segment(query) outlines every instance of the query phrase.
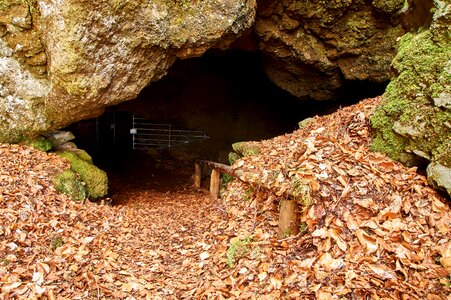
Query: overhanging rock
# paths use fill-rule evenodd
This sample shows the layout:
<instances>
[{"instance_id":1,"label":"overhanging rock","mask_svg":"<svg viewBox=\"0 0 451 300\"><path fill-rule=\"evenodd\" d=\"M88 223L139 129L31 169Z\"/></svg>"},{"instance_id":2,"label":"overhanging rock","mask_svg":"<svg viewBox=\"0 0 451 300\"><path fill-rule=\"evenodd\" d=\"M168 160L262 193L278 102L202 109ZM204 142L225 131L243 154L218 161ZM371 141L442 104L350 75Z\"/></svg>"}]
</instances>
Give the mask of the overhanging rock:
<instances>
[{"instance_id":1,"label":"overhanging rock","mask_svg":"<svg viewBox=\"0 0 451 300\"><path fill-rule=\"evenodd\" d=\"M0 82L0 142L14 142L26 136L61 127L79 120L99 115L106 106L135 98L146 85L164 76L167 70L176 59L199 56L210 48L225 48L254 23L256 5L255 0L152 1L127 0L123 1L109 0L90 1L78 0L59 1L51 0L23 1L0 1Z\"/></svg>"}]
</instances>

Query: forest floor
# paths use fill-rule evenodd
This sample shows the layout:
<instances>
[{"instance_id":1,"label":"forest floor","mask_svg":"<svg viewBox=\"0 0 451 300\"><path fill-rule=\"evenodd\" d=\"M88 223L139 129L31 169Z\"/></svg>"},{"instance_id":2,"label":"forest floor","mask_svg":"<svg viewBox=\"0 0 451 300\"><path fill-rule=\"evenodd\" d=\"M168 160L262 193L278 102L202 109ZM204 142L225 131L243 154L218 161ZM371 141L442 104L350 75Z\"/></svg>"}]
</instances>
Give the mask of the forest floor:
<instances>
[{"instance_id":1,"label":"forest floor","mask_svg":"<svg viewBox=\"0 0 451 300\"><path fill-rule=\"evenodd\" d=\"M206 190L192 189L191 166L180 162L162 161L157 167L145 167L111 176L113 206L75 202L56 192L52 184L53 175L69 166L67 162L56 156L22 146L0 144L0 299L449 299L451 291L451 214L448 201L429 187L425 178L417 173L415 168L407 168L382 155L369 151L370 136L368 118L379 99L371 99L328 116L315 118L305 129L270 140L255 143L260 153L237 161L232 167L245 172L244 181L235 180L222 190L220 200L211 200ZM293 194L293 186L306 186L310 204L300 211L301 233L293 237L278 238L278 199Z\"/></svg>"}]
</instances>

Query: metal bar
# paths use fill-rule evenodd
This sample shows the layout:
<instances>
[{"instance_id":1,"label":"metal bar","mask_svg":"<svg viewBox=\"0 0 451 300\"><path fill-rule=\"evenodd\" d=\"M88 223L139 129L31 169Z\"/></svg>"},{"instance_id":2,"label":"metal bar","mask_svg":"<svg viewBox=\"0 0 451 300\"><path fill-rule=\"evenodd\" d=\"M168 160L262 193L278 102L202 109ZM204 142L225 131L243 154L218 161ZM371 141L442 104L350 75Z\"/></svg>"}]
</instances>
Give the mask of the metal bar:
<instances>
[{"instance_id":1,"label":"metal bar","mask_svg":"<svg viewBox=\"0 0 451 300\"><path fill-rule=\"evenodd\" d=\"M116 113L117 112L113 111L113 129L112 127L113 131L113 145L116 146Z\"/></svg>"},{"instance_id":2,"label":"metal bar","mask_svg":"<svg viewBox=\"0 0 451 300\"><path fill-rule=\"evenodd\" d=\"M135 149L135 134L133 134L132 137L132 149ZM136 128L135 123L135 115L133 115L132 120L132 128Z\"/></svg>"},{"instance_id":3,"label":"metal bar","mask_svg":"<svg viewBox=\"0 0 451 300\"><path fill-rule=\"evenodd\" d=\"M169 125L169 131L168 144L169 142L168 146L170 149L171 145L171 125Z\"/></svg>"},{"instance_id":4,"label":"metal bar","mask_svg":"<svg viewBox=\"0 0 451 300\"><path fill-rule=\"evenodd\" d=\"M133 114L133 128L135 132L133 135L133 149L157 148L169 148L177 145L181 145L202 140L208 138L205 132L196 130L186 130L173 128L172 124L156 124L152 123L146 118L137 117Z\"/></svg>"}]
</instances>

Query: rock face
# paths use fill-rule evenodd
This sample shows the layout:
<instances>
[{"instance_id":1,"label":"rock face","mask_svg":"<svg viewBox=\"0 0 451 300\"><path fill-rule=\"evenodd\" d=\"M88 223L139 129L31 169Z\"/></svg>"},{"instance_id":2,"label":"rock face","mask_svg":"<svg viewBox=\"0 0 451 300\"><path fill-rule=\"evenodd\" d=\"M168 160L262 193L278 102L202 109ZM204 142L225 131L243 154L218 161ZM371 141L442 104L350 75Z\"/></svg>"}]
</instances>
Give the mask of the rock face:
<instances>
[{"instance_id":1,"label":"rock face","mask_svg":"<svg viewBox=\"0 0 451 300\"><path fill-rule=\"evenodd\" d=\"M106 106L134 98L149 82L157 80L163 76L171 64L178 58L186 58L200 55L212 47L225 48L254 23L256 5L255 0L174 0L170 1L106 0L93 1L81 0L58 1L54 0L0 0L0 142L11 142L19 140L26 136L61 127L78 120L99 115Z\"/></svg>"},{"instance_id":2,"label":"rock face","mask_svg":"<svg viewBox=\"0 0 451 300\"><path fill-rule=\"evenodd\" d=\"M393 62L393 67L397 73L396 77L391 81L384 95L384 101L372 118L372 125L375 130L372 149L386 153L392 157L408 165L418 165L421 161L429 163L427 170L429 181L434 185L441 188L451 194L451 46L450 42L451 30L451 6L450 2L436 0L431 26L416 33L410 33L404 36L400 42L398 54Z\"/></svg>"},{"instance_id":3,"label":"rock face","mask_svg":"<svg viewBox=\"0 0 451 300\"><path fill-rule=\"evenodd\" d=\"M399 11L403 8L404 0L385 0L363 1L341 0L320 1L306 0L286 0L282 1L260 0L258 4L258 11L255 29L260 40L259 48L264 52L266 73L279 86L300 98L313 98L319 100L325 100L334 98L338 89L342 86L345 80L367 80L375 82L389 81L389 66L396 52L397 38L404 34Z\"/></svg>"}]
</instances>

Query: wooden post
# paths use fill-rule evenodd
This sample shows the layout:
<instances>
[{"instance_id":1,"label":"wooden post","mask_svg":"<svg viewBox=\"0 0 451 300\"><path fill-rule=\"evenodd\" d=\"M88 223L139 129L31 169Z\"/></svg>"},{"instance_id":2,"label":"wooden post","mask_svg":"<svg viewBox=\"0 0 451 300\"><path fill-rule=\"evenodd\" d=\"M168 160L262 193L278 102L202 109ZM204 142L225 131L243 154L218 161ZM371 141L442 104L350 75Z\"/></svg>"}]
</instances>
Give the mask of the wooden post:
<instances>
[{"instance_id":1,"label":"wooden post","mask_svg":"<svg viewBox=\"0 0 451 300\"><path fill-rule=\"evenodd\" d=\"M201 186L201 167L199 163L195 163L194 183L194 187L197 189L199 189Z\"/></svg>"},{"instance_id":2,"label":"wooden post","mask_svg":"<svg viewBox=\"0 0 451 300\"><path fill-rule=\"evenodd\" d=\"M219 171L213 169L211 174L210 187L210 192L212 200L217 200L219 193L220 171L219 173Z\"/></svg>"},{"instance_id":3,"label":"wooden post","mask_svg":"<svg viewBox=\"0 0 451 300\"><path fill-rule=\"evenodd\" d=\"M286 238L290 236L298 234L299 231L297 219L297 204L295 200L280 200L279 223L279 233L278 231L279 238Z\"/></svg>"}]
</instances>

